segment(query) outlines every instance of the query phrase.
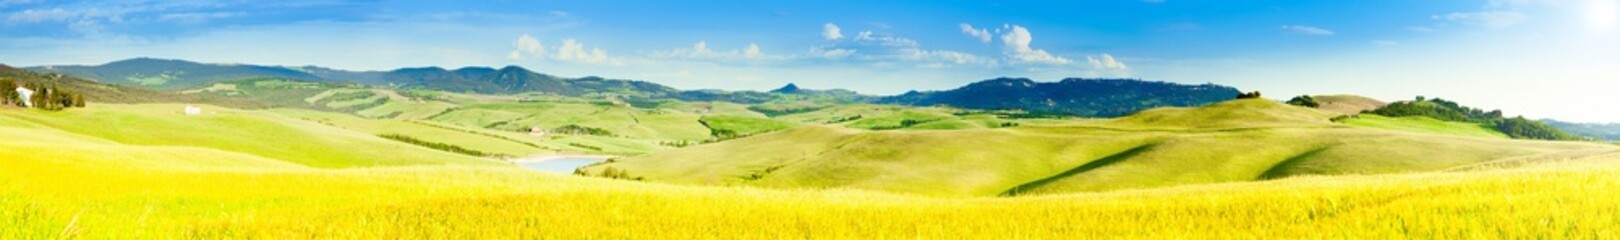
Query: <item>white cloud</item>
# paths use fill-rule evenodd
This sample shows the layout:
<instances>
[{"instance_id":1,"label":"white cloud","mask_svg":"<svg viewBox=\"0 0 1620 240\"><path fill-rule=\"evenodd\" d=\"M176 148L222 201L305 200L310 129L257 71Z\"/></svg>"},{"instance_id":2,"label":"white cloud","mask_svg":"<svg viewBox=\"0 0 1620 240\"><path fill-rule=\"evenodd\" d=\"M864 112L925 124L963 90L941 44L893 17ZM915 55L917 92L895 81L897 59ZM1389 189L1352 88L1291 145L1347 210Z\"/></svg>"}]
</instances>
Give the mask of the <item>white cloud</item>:
<instances>
[{"instance_id":1,"label":"white cloud","mask_svg":"<svg viewBox=\"0 0 1620 240\"><path fill-rule=\"evenodd\" d=\"M1375 40L1377 41L1372 41L1373 44L1380 46L1394 46L1399 44L1398 42L1389 40Z\"/></svg>"},{"instance_id":2,"label":"white cloud","mask_svg":"<svg viewBox=\"0 0 1620 240\"><path fill-rule=\"evenodd\" d=\"M831 59L840 59L845 58L852 55L858 51L851 49L833 48L811 47L808 51L809 55L816 57Z\"/></svg>"},{"instance_id":3,"label":"white cloud","mask_svg":"<svg viewBox=\"0 0 1620 240\"><path fill-rule=\"evenodd\" d=\"M1104 54L1087 56L1087 63L1093 68L1088 74L1097 76L1118 77L1132 75L1129 67L1123 62L1118 60L1111 55L1112 54Z\"/></svg>"},{"instance_id":4,"label":"white cloud","mask_svg":"<svg viewBox=\"0 0 1620 240\"><path fill-rule=\"evenodd\" d=\"M900 50L899 58L907 60L930 62L947 63L960 65L965 64L983 64L994 65L995 61L972 54L954 51L944 50L932 50L910 49Z\"/></svg>"},{"instance_id":5,"label":"white cloud","mask_svg":"<svg viewBox=\"0 0 1620 240\"><path fill-rule=\"evenodd\" d=\"M823 27L822 35L825 39L830 40L839 40L844 37L841 33L840 28L836 25L832 23L826 23Z\"/></svg>"},{"instance_id":6,"label":"white cloud","mask_svg":"<svg viewBox=\"0 0 1620 240\"><path fill-rule=\"evenodd\" d=\"M3 7L17 5L22 5L29 4L39 1L37 0L0 0L0 7Z\"/></svg>"},{"instance_id":7,"label":"white cloud","mask_svg":"<svg viewBox=\"0 0 1620 240\"><path fill-rule=\"evenodd\" d=\"M541 56L545 55L546 50L539 40L527 34L523 34L516 39L513 43L514 50L508 54L508 58L514 60L521 60L525 54L528 55Z\"/></svg>"},{"instance_id":8,"label":"white cloud","mask_svg":"<svg viewBox=\"0 0 1620 240\"><path fill-rule=\"evenodd\" d=\"M1484 11L1480 12L1462 12L1431 16L1432 19L1468 24L1484 26L1494 28L1503 28L1512 26L1527 18L1524 14L1512 11Z\"/></svg>"},{"instance_id":9,"label":"white cloud","mask_svg":"<svg viewBox=\"0 0 1620 240\"><path fill-rule=\"evenodd\" d=\"M1487 8L1514 8L1528 5L1537 4L1541 4L1561 2L1564 0L1488 0L1485 6Z\"/></svg>"},{"instance_id":10,"label":"white cloud","mask_svg":"<svg viewBox=\"0 0 1620 240\"><path fill-rule=\"evenodd\" d=\"M11 23L28 23L51 22L74 20L79 18L82 13L69 11L59 8L54 8L49 10L41 10L31 9L13 13L6 20Z\"/></svg>"},{"instance_id":11,"label":"white cloud","mask_svg":"<svg viewBox=\"0 0 1620 240\"><path fill-rule=\"evenodd\" d=\"M1317 36L1330 36L1336 34L1332 31L1320 28L1310 26L1296 25L1288 25L1280 27L1281 30L1288 32L1299 34Z\"/></svg>"},{"instance_id":12,"label":"white cloud","mask_svg":"<svg viewBox=\"0 0 1620 240\"><path fill-rule=\"evenodd\" d=\"M1006 45L1008 57L1016 62L1033 63L1058 64L1067 64L1072 62L1071 60L1050 54L1044 50L1031 48L1029 44L1033 41L1031 33L1026 28L1016 25L1009 25L1006 33L1001 36L1002 42Z\"/></svg>"},{"instance_id":13,"label":"white cloud","mask_svg":"<svg viewBox=\"0 0 1620 240\"><path fill-rule=\"evenodd\" d=\"M992 39L991 33L986 29L975 29L972 25L965 23L960 23L959 26L963 33L980 41L985 43L989 43Z\"/></svg>"},{"instance_id":14,"label":"white cloud","mask_svg":"<svg viewBox=\"0 0 1620 240\"><path fill-rule=\"evenodd\" d=\"M710 60L777 60L791 58L788 56L777 56L764 53L756 43L750 43L746 48L739 50L717 51L709 47L705 41L700 41L687 48L680 48L666 51L652 53L650 57L659 58L674 58L687 59Z\"/></svg>"},{"instance_id":15,"label":"white cloud","mask_svg":"<svg viewBox=\"0 0 1620 240\"><path fill-rule=\"evenodd\" d=\"M164 14L158 17L159 21L179 22L188 23L199 23L213 20L243 16L247 14L243 12L188 12L184 13L176 13Z\"/></svg>"},{"instance_id":16,"label":"white cloud","mask_svg":"<svg viewBox=\"0 0 1620 240\"><path fill-rule=\"evenodd\" d=\"M766 55L762 53L758 45L754 43L750 43L748 47L744 51L744 57L750 59L759 59L765 57Z\"/></svg>"},{"instance_id":17,"label":"white cloud","mask_svg":"<svg viewBox=\"0 0 1620 240\"><path fill-rule=\"evenodd\" d=\"M1100 69L1119 70L1126 70L1130 68L1123 62L1117 60L1109 54L1102 54L1099 56L1087 56L1088 63L1094 68Z\"/></svg>"},{"instance_id":18,"label":"white cloud","mask_svg":"<svg viewBox=\"0 0 1620 240\"><path fill-rule=\"evenodd\" d=\"M598 48L590 48L589 50L581 43L574 39L564 39L562 45L558 47L557 52L552 58L559 61L590 64L595 65L602 65L615 66L622 65L622 61L609 56L605 50Z\"/></svg>"},{"instance_id":19,"label":"white cloud","mask_svg":"<svg viewBox=\"0 0 1620 240\"><path fill-rule=\"evenodd\" d=\"M910 39L899 37L884 35L877 35L869 31L864 31L857 34L852 40L856 41L876 43L882 46L894 48L915 48L920 45L917 41Z\"/></svg>"},{"instance_id":20,"label":"white cloud","mask_svg":"<svg viewBox=\"0 0 1620 240\"><path fill-rule=\"evenodd\" d=\"M1413 32L1424 32L1424 33L1437 31L1433 28L1421 26L1412 26L1410 27L1405 28L1405 30Z\"/></svg>"}]
</instances>

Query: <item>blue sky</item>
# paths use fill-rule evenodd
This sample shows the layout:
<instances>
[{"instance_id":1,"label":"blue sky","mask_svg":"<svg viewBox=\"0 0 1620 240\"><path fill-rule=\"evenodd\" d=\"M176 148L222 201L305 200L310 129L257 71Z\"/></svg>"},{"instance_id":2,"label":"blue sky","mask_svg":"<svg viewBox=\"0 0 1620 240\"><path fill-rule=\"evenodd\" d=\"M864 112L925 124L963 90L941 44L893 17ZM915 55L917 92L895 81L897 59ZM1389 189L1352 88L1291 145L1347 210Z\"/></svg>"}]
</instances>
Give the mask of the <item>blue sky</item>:
<instances>
[{"instance_id":1,"label":"blue sky","mask_svg":"<svg viewBox=\"0 0 1620 240\"><path fill-rule=\"evenodd\" d=\"M1620 83L1620 0L1250 1L1134 0L1100 1L458 1L70 1L0 0L0 63L11 65L97 64L133 57L177 58L205 62L280 65L314 65L357 70L380 70L416 66L520 66L561 76L598 76L647 80L682 88L770 89L792 82L808 88L845 88L873 94L894 94L913 89L946 89L979 80L1008 75L1052 81L1066 77L1123 77L1189 83L1215 83L1264 92L1273 99L1302 94L1354 93L1394 101L1424 94L1522 115L1582 121L1620 122L1619 96Z\"/></svg>"}]
</instances>

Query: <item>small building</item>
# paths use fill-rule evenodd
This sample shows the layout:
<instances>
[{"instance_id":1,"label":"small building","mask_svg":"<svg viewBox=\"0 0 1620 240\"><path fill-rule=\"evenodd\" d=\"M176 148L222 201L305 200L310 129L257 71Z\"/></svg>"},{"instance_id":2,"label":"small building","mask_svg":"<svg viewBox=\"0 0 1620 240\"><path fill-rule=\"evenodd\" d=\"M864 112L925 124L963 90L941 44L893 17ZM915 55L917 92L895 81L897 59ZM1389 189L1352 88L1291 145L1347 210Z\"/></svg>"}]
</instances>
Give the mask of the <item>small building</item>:
<instances>
[{"instance_id":1,"label":"small building","mask_svg":"<svg viewBox=\"0 0 1620 240\"><path fill-rule=\"evenodd\" d=\"M529 134L535 136L545 136L547 132L543 128L536 126L530 128L530 130Z\"/></svg>"},{"instance_id":2,"label":"small building","mask_svg":"<svg viewBox=\"0 0 1620 240\"><path fill-rule=\"evenodd\" d=\"M17 87L16 90L19 98L26 107L32 107L31 98L35 91L22 87Z\"/></svg>"},{"instance_id":3,"label":"small building","mask_svg":"<svg viewBox=\"0 0 1620 240\"><path fill-rule=\"evenodd\" d=\"M198 115L202 113L202 109L200 107L196 107L191 105L187 105L184 109L184 113L187 115Z\"/></svg>"}]
</instances>

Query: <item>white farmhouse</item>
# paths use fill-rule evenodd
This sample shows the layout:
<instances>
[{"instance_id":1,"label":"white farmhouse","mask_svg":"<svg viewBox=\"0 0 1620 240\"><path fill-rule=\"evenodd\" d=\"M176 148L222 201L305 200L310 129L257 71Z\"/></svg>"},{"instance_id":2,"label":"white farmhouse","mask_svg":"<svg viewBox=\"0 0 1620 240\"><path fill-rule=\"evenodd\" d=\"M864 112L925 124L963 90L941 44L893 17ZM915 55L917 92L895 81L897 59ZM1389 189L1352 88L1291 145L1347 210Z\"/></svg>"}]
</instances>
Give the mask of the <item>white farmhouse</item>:
<instances>
[{"instance_id":1,"label":"white farmhouse","mask_svg":"<svg viewBox=\"0 0 1620 240\"><path fill-rule=\"evenodd\" d=\"M35 92L31 90L23 87L17 87L16 90L21 101L27 107L32 107L31 97Z\"/></svg>"},{"instance_id":2,"label":"white farmhouse","mask_svg":"<svg viewBox=\"0 0 1620 240\"><path fill-rule=\"evenodd\" d=\"M184 113L187 115L198 115L202 113L202 109L200 107L196 107L191 105L187 105L184 109Z\"/></svg>"}]
</instances>

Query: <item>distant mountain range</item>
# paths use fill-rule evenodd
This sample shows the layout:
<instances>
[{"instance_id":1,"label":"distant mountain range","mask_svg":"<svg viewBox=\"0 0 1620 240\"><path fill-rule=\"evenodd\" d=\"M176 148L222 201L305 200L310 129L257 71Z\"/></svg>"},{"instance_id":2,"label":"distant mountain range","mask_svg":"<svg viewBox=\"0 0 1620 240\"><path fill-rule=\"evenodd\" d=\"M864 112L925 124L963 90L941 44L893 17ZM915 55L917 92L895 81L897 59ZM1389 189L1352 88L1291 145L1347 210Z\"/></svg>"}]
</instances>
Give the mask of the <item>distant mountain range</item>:
<instances>
[{"instance_id":1,"label":"distant mountain range","mask_svg":"<svg viewBox=\"0 0 1620 240\"><path fill-rule=\"evenodd\" d=\"M1055 82L1037 82L1024 78L999 78L970 84L953 90L924 92L912 91L901 95L881 98L875 102L919 106L942 105L978 109L1019 109L1037 113L1049 113L1067 115L1106 117L1122 116L1144 109L1156 107L1178 107L1199 106L1231 99L1241 93L1236 88L1212 84L1192 85L1125 79L1092 79L1070 78Z\"/></svg>"},{"instance_id":2,"label":"distant mountain range","mask_svg":"<svg viewBox=\"0 0 1620 240\"><path fill-rule=\"evenodd\" d=\"M19 83L24 82L64 87L81 94L91 103L147 103L170 102L203 102L240 108L257 108L268 107L261 103L251 100L210 95L190 94L180 94L122 85L106 84L69 75L31 71L0 64L0 79L8 79ZM10 88L16 86L0 86Z\"/></svg>"},{"instance_id":3,"label":"distant mountain range","mask_svg":"<svg viewBox=\"0 0 1620 240\"><path fill-rule=\"evenodd\" d=\"M1550 119L1542 119L1540 121L1573 134L1589 137L1602 140L1613 141L1620 141L1620 123L1580 123L1566 122Z\"/></svg>"},{"instance_id":4,"label":"distant mountain range","mask_svg":"<svg viewBox=\"0 0 1620 240\"><path fill-rule=\"evenodd\" d=\"M30 70L62 73L99 81L104 83L144 87L162 90L177 90L210 85L215 82L258 77L270 77L325 82L350 82L370 85L406 88L420 88L459 92L472 92L490 94L533 92L542 92L574 96L587 93L628 92L650 94L658 96L671 95L679 90L653 83L640 81L603 79L598 77L565 78L533 72L520 67L510 66L499 69L483 67L472 67L450 70L437 67L403 68L390 71L348 71L313 66L295 67L230 64L208 64L177 60L146 58L135 58L94 66L53 66L31 67Z\"/></svg>"},{"instance_id":5,"label":"distant mountain range","mask_svg":"<svg viewBox=\"0 0 1620 240\"><path fill-rule=\"evenodd\" d=\"M205 87L221 81L266 77L322 82L349 82L383 87L497 94L536 92L573 96L592 94L610 94L631 98L669 98L690 101L726 101L744 103L762 103L776 101L806 101L830 103L882 103L921 106L945 105L961 108L995 110L1021 110L1033 113L1091 117L1115 117L1150 108L1172 106L1198 106L1230 99L1240 92L1235 88L1212 84L1190 85L1129 79L1091 79L1071 78L1056 82L1038 82L1023 78L1000 78L973 83L957 89L941 91L913 91L897 96L872 96L841 89L825 90L802 89L792 84L770 91L681 90L646 81L611 79L596 77L567 78L534 72L514 65L501 68L469 67L451 70L437 67L405 68L388 71L349 71L313 66L294 67L233 64L211 64L169 59L135 58L94 66L43 66L27 68L34 71L62 73L111 84L171 91Z\"/></svg>"}]
</instances>

